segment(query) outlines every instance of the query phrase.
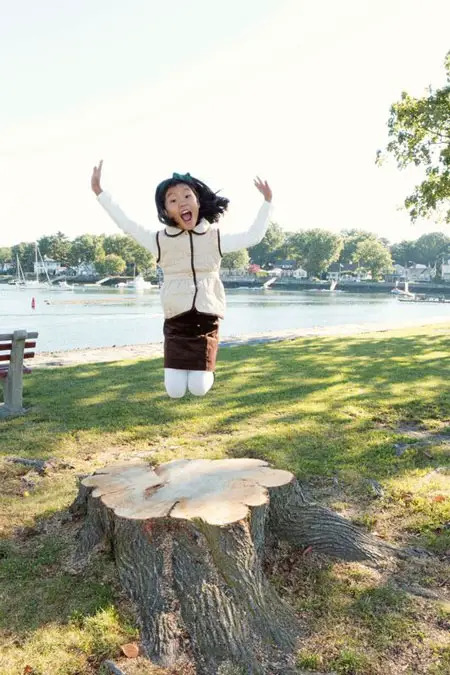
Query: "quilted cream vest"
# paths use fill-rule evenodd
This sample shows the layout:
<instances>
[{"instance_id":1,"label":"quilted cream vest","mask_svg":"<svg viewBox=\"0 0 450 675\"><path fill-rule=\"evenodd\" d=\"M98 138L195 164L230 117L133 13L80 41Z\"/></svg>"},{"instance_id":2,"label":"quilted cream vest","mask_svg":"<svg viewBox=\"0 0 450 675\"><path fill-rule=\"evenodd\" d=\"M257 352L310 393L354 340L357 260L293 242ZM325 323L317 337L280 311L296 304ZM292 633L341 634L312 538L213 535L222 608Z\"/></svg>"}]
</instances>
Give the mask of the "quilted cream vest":
<instances>
[{"instance_id":1,"label":"quilted cream vest","mask_svg":"<svg viewBox=\"0 0 450 675\"><path fill-rule=\"evenodd\" d=\"M211 314L223 318L225 309L225 295L224 288L219 276L221 260L220 235L217 227L212 227L208 221L202 219L192 231L177 230L173 227L167 227L157 233L158 257L157 261L164 274L164 282L160 292L165 319L171 318L195 308L202 313Z\"/></svg>"}]
</instances>

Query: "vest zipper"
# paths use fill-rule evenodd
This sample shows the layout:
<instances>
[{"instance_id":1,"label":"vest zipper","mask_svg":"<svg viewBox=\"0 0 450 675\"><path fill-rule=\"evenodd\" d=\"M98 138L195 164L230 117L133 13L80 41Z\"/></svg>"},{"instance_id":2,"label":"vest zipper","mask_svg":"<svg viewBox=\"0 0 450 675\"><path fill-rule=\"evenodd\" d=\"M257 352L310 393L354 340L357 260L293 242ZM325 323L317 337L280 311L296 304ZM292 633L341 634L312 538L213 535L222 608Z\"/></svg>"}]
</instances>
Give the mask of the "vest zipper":
<instances>
[{"instance_id":1,"label":"vest zipper","mask_svg":"<svg viewBox=\"0 0 450 675\"><path fill-rule=\"evenodd\" d=\"M188 231L189 236L190 240L191 262L191 266L194 284L195 286L195 291L192 304L192 308L190 309L195 309L195 303L198 290L196 274L194 264L194 257L193 240L193 236L191 231Z\"/></svg>"}]
</instances>

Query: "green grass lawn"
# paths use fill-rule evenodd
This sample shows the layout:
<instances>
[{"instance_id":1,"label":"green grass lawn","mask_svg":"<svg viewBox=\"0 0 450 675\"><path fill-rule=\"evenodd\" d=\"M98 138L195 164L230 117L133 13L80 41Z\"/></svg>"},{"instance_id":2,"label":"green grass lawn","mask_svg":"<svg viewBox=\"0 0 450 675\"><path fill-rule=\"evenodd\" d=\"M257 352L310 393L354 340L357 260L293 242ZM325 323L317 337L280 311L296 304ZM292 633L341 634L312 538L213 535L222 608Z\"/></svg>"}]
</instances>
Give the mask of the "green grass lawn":
<instances>
[{"instance_id":1,"label":"green grass lawn","mask_svg":"<svg viewBox=\"0 0 450 675\"><path fill-rule=\"evenodd\" d=\"M280 593L292 604L309 627L297 656L299 671L333 671L340 674L446 674L450 673L448 567L450 548L450 324L342 338L312 338L221 350L215 386L205 398L168 399L163 388L161 359L143 360L34 371L25 381L25 405L32 407L26 416L0 422L0 634L0 674L70 675L102 672L101 663L106 658L114 659L128 674L162 672L139 659L125 662L120 659L120 644L139 640L132 608L120 590L110 558L96 558L81 576L70 574L65 565L78 525L67 518L67 509L77 493L76 476L114 461L139 457L155 464L181 457L257 457L295 473L312 497L397 545L428 549L430 556L403 561L396 570L374 570L364 566L332 561L314 553L304 556L282 548L267 570ZM43 477L23 466L5 461L9 456L61 460Z\"/></svg>"}]
</instances>

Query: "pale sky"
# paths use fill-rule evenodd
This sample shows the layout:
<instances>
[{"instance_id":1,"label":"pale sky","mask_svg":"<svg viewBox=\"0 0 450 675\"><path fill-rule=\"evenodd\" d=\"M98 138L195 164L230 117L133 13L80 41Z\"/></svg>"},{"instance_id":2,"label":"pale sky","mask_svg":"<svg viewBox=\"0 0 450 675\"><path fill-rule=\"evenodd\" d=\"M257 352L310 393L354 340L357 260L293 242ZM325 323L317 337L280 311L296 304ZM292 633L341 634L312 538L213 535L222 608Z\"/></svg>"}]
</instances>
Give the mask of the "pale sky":
<instances>
[{"instance_id":1,"label":"pale sky","mask_svg":"<svg viewBox=\"0 0 450 675\"><path fill-rule=\"evenodd\" d=\"M393 161L380 168L375 166L376 149L386 146L389 106L400 97L402 90L421 97L429 85L445 85L444 58L450 46L450 3L446 0L175 0L164 3L147 0L14 0L0 0L0 124L1 246L32 240L61 229L71 238L84 233L118 232L89 191L92 165L104 158L104 186L131 217L152 229L158 228L154 203L155 185L174 171L195 175L230 198L232 206L223 228L238 229L248 227L261 200L252 183L256 174L268 179L274 191L274 219L288 231L318 227L334 231L355 227L372 231L393 242L448 228L431 221L412 226L401 204L422 172L399 172Z\"/></svg>"}]
</instances>

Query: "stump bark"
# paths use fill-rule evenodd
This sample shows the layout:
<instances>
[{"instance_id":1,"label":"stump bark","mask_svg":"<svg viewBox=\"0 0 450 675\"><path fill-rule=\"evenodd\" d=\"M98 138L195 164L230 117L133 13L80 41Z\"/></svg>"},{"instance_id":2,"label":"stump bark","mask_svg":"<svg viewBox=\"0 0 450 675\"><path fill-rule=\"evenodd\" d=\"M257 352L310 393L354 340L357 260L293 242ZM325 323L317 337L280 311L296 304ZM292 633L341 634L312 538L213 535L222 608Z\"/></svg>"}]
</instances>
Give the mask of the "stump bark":
<instances>
[{"instance_id":1,"label":"stump bark","mask_svg":"<svg viewBox=\"0 0 450 675\"><path fill-rule=\"evenodd\" d=\"M243 673L256 674L284 672L292 662L302 630L294 611L277 594L264 575L263 562L267 549L277 540L283 539L300 548L311 546L316 550L350 560L378 561L393 553L393 549L375 540L332 511L306 500L298 483L290 472L273 469L264 461L253 459L225 460L177 460L153 468L143 463L111 466L83 479L73 509L85 516L75 557L78 562L86 560L92 551L107 544L111 546L121 584L136 606L141 628L141 641L149 659L162 666L172 666L187 658L195 660L198 675L216 675L225 663L239 666Z\"/></svg>"}]
</instances>

